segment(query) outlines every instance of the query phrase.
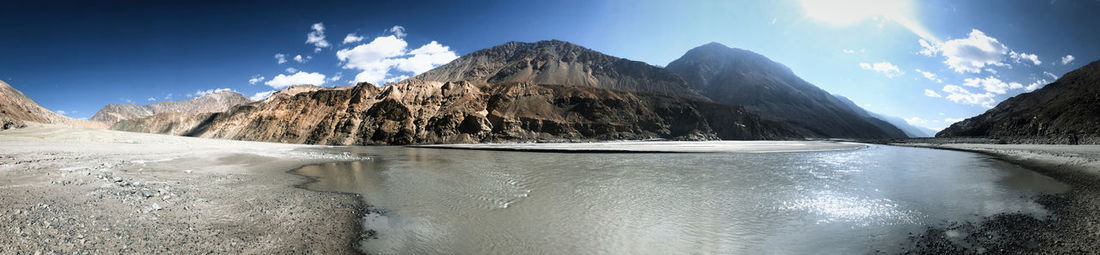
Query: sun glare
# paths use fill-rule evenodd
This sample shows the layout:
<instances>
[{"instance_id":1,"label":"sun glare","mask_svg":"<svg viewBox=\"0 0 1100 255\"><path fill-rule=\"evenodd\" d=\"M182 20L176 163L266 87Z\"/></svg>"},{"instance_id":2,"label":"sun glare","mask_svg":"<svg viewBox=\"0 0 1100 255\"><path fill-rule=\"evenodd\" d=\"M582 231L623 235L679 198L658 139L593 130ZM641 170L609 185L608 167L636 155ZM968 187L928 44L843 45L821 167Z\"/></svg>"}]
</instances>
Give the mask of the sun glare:
<instances>
[{"instance_id":1,"label":"sun glare","mask_svg":"<svg viewBox=\"0 0 1100 255\"><path fill-rule=\"evenodd\" d=\"M915 17L912 2L905 0L799 0L802 7L808 17L832 26L842 27L855 25L866 20L879 18L895 22L923 38L935 41L939 41L919 23Z\"/></svg>"}]
</instances>

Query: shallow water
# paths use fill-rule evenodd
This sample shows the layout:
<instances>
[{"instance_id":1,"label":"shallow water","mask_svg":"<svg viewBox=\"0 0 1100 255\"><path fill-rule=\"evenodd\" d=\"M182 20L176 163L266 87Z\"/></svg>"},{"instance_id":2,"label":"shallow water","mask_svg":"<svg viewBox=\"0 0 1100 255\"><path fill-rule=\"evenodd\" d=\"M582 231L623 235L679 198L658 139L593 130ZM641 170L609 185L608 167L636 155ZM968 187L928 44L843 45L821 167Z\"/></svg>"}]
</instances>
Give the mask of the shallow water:
<instances>
[{"instance_id":1,"label":"shallow water","mask_svg":"<svg viewBox=\"0 0 1100 255\"><path fill-rule=\"evenodd\" d=\"M963 152L886 146L874 146L850 151L777 153L595 154L575 154L429 149L394 147L353 147L355 152L373 156L374 160L306 166L296 172L319 179L305 186L309 189L358 193L377 211L363 218L363 227L378 234L361 242L365 252L388 254L850 254L893 249L906 242L909 232L922 232L925 226L952 221L977 221L981 217L1006 212L1020 212L1042 217L1047 212L1031 199L1038 194L1063 192L1069 187L1050 178L983 155Z\"/></svg>"}]
</instances>

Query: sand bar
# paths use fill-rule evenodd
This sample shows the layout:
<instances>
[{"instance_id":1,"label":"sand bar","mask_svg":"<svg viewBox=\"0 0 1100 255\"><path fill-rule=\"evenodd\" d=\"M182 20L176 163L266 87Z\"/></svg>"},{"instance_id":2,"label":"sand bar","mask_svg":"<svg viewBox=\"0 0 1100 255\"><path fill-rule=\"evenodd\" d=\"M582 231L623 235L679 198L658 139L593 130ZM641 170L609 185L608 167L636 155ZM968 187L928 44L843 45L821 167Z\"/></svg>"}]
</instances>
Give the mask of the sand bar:
<instances>
[{"instance_id":1,"label":"sand bar","mask_svg":"<svg viewBox=\"0 0 1100 255\"><path fill-rule=\"evenodd\" d=\"M28 128L0 131L0 223L0 254L60 253L65 254L154 254L169 253L192 254L220 253L237 254L276 254L299 253L337 254L352 253L359 234L355 220L361 202L353 195L308 191L294 186L306 182L307 178L287 173L291 169L306 164L357 159L351 155L323 152L325 147L193 138L31 124Z\"/></svg>"}]
</instances>

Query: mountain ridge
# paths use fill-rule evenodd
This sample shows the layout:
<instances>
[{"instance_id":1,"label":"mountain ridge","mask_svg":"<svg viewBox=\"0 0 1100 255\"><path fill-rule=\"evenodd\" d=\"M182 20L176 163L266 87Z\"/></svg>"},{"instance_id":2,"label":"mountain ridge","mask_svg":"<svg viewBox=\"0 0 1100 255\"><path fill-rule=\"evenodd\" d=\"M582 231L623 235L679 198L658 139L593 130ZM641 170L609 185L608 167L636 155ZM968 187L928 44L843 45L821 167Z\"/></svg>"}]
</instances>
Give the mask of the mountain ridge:
<instances>
[{"instance_id":1,"label":"mountain ridge","mask_svg":"<svg viewBox=\"0 0 1100 255\"><path fill-rule=\"evenodd\" d=\"M936 137L969 137L1014 138L1030 139L1036 142L1076 142L1078 137L1100 142L1100 80L1100 59L1067 73L1053 82L1035 91L1024 93L1008 98L982 114L955 123L937 134Z\"/></svg>"},{"instance_id":2,"label":"mountain ridge","mask_svg":"<svg viewBox=\"0 0 1100 255\"><path fill-rule=\"evenodd\" d=\"M164 101L148 105L126 104L119 105L113 104L109 104L100 109L90 120L102 122L108 125L112 125L122 120L142 118L162 113L178 113L193 114L219 112L228 110L230 107L241 104L251 102L248 98L236 92L230 91L216 91L216 92L205 94L185 100L173 101Z\"/></svg>"},{"instance_id":3,"label":"mountain ridge","mask_svg":"<svg viewBox=\"0 0 1100 255\"><path fill-rule=\"evenodd\" d=\"M905 133L893 125L869 115L863 109L832 94L800 78L788 67L755 52L729 47L719 43L713 42L691 49L679 58L668 64L665 68L681 76L688 84L717 103L741 105L765 118L790 124L800 129L808 136L832 138L893 138L906 137Z\"/></svg>"},{"instance_id":4,"label":"mountain ridge","mask_svg":"<svg viewBox=\"0 0 1100 255\"><path fill-rule=\"evenodd\" d=\"M14 126L19 126L19 122L25 121L82 127L95 128L106 128L103 124L89 121L70 118L47 109L37 103L18 90L0 79L0 118L5 118L3 126L9 127Z\"/></svg>"}]
</instances>

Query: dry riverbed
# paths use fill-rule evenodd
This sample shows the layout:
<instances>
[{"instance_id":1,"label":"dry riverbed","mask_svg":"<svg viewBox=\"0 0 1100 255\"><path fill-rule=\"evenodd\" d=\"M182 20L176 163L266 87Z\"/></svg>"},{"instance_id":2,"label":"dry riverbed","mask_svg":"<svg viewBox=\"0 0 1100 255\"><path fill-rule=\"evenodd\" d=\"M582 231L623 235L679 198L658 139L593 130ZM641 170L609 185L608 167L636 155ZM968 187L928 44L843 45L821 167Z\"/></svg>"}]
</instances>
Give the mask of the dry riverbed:
<instances>
[{"instance_id":1,"label":"dry riverbed","mask_svg":"<svg viewBox=\"0 0 1100 255\"><path fill-rule=\"evenodd\" d=\"M359 239L356 218L360 210L360 200L353 195L310 191L294 187L309 180L304 177L290 174L286 171L306 164L361 159L352 155L322 152L324 147L192 138L63 127L31 123L27 128L0 131L0 254L188 254L215 253L275 254L300 253L336 254L355 253L354 244Z\"/></svg>"}]
</instances>

